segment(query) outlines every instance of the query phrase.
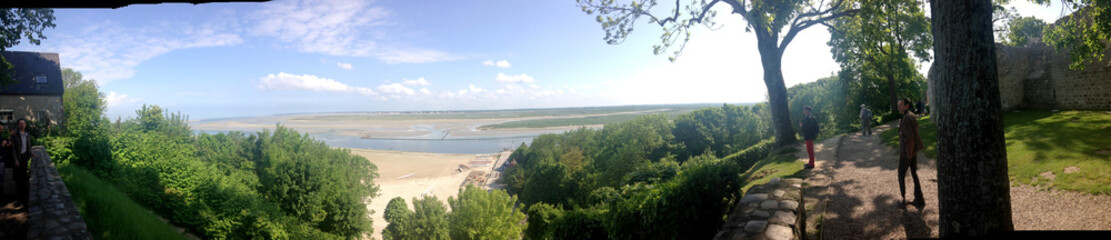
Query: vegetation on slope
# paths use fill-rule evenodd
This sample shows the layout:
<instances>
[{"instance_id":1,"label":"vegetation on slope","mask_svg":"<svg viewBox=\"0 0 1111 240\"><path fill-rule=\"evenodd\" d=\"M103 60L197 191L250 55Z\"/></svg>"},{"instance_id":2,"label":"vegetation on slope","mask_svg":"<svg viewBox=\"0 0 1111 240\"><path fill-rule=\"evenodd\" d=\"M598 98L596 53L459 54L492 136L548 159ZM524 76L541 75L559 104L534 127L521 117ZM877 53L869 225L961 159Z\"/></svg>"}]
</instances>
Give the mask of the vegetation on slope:
<instances>
[{"instance_id":1,"label":"vegetation on slope","mask_svg":"<svg viewBox=\"0 0 1111 240\"><path fill-rule=\"evenodd\" d=\"M173 229L173 227L161 220L155 215L128 198L124 193L118 190L109 183L103 181L87 171L78 167L68 165L59 167L58 171L70 193L73 200L93 237L97 239L187 239Z\"/></svg>"}]
</instances>

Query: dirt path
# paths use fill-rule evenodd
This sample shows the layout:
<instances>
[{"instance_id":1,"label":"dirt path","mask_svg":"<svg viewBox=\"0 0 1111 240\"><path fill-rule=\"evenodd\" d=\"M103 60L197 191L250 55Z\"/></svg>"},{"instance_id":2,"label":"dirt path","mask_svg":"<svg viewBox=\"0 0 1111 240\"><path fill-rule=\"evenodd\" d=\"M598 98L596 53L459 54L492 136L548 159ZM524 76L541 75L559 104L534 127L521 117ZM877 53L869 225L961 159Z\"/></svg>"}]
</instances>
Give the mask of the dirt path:
<instances>
[{"instance_id":1,"label":"dirt path","mask_svg":"<svg viewBox=\"0 0 1111 240\"><path fill-rule=\"evenodd\" d=\"M808 199L807 204L815 204L810 216L822 216L821 239L885 239L938 238L938 214L936 161L919 154L918 172L927 204L922 209L901 203L896 171L898 166L896 150L881 143L879 133L892 128L892 124L884 124L875 129L876 135L865 136L855 133L821 142L822 147L816 147L817 167L809 172L807 181L809 186L804 193ZM1032 186L1018 185L1011 188L1013 222L1016 230L1111 230L1111 215L1105 214L1111 207L1111 196L1086 194L1068 191L1042 190ZM913 200L911 176L907 173L907 201ZM806 154L804 149L796 155L805 158Z\"/></svg>"},{"instance_id":2,"label":"dirt path","mask_svg":"<svg viewBox=\"0 0 1111 240\"><path fill-rule=\"evenodd\" d=\"M0 191L0 239L26 239L26 232L28 228L26 200L21 196L17 196L16 186L12 178L13 174L11 169L7 168L0 168L0 171L5 171L5 178L3 182L3 187Z\"/></svg>"},{"instance_id":3,"label":"dirt path","mask_svg":"<svg viewBox=\"0 0 1111 240\"><path fill-rule=\"evenodd\" d=\"M933 161L920 156L918 172L926 203L922 209L909 205L902 205L896 173L898 165L897 155L892 148L884 146L877 135L891 126L885 125L876 127L874 135L861 136L857 133L847 135L839 139L839 145L833 157L821 158L822 153L817 160L817 168L811 172L811 186L819 186L815 191L808 191L810 196L820 200L826 200L822 225L821 239L893 239L938 237L937 196L936 168ZM910 181L912 177L907 173L907 201L913 200L913 185Z\"/></svg>"}]
</instances>

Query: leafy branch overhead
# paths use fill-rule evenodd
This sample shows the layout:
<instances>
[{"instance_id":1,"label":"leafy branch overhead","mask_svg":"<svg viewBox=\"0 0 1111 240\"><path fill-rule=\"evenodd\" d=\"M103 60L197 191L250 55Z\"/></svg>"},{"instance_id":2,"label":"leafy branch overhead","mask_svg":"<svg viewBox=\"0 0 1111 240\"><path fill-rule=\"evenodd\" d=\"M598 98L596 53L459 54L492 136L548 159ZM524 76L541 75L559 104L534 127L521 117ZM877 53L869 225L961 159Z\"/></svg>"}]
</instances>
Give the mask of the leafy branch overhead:
<instances>
[{"instance_id":1,"label":"leafy branch overhead","mask_svg":"<svg viewBox=\"0 0 1111 240\"><path fill-rule=\"evenodd\" d=\"M617 3L613 0L576 0L584 13L597 16L595 18L606 32L604 39L608 44L621 44L633 29L635 22L642 17L648 18L648 23L659 25L664 32L660 37L660 43L653 46L653 52L658 55L678 43L680 49L674 50L668 60L674 61L682 52L691 35L690 28L700 24L712 29L716 29L721 26L714 20L718 12L712 8L719 2L727 4L732 8L731 12L742 16L746 21L746 31L751 33L754 29L759 38L778 39L782 36L782 41L777 43L777 47L782 51L793 39L798 32L814 25L842 16L854 14L857 10L844 0L832 1L828 3L824 1L788 0L758 0L754 1L734 0L724 0L674 1L674 7L665 12L655 9L659 4L656 0L647 0L633 1L626 4ZM779 32L786 26L790 26L786 33Z\"/></svg>"},{"instance_id":2,"label":"leafy branch overhead","mask_svg":"<svg viewBox=\"0 0 1111 240\"><path fill-rule=\"evenodd\" d=\"M1062 0L1065 6L1076 12L1069 16L1062 18L1052 25L1044 29L1043 36L1043 43L1055 47L1059 52L1069 48L1070 69L1079 70L1084 69L1087 63L1103 62L1103 52L1106 46L1104 41L1111 40L1111 0ZM1046 0L1035 1L1044 4Z\"/></svg>"}]
</instances>

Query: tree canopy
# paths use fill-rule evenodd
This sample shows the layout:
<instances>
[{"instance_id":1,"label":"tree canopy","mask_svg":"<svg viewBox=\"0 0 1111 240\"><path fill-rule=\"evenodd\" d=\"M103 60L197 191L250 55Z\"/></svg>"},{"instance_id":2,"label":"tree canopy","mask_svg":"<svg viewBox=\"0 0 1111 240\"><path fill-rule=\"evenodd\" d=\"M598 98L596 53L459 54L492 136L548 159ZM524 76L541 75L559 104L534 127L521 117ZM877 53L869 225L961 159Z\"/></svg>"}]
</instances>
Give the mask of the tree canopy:
<instances>
[{"instance_id":1,"label":"tree canopy","mask_svg":"<svg viewBox=\"0 0 1111 240\"><path fill-rule=\"evenodd\" d=\"M1003 43L1012 46L1025 46L1032 39L1040 39L1046 26L1046 22L1031 16L1026 16L1024 17L1017 17L1008 22L1004 32L999 35Z\"/></svg>"},{"instance_id":2,"label":"tree canopy","mask_svg":"<svg viewBox=\"0 0 1111 240\"><path fill-rule=\"evenodd\" d=\"M1106 47L1104 41L1111 39L1111 1L1103 0L1062 0L1065 6L1075 11L1072 15L1064 17L1044 30L1043 42L1054 47L1059 51L1068 49L1070 60L1070 69L1084 69L1086 64L1094 62L1103 62L1103 52ZM1049 0L1030 0L1042 4L1048 4Z\"/></svg>"},{"instance_id":3,"label":"tree canopy","mask_svg":"<svg viewBox=\"0 0 1111 240\"><path fill-rule=\"evenodd\" d=\"M854 16L839 18L828 23L831 39L827 44L831 46L834 58L842 67L840 76L848 81L858 95L854 97L856 101L866 103L881 113L890 113L897 112L896 101L899 96L907 96L906 89L919 89L915 80L922 78L914 60L929 61L932 44L928 19L918 0L861 0L859 12ZM886 90L887 103L871 101L880 94ZM889 108L879 108L885 105Z\"/></svg>"},{"instance_id":4,"label":"tree canopy","mask_svg":"<svg viewBox=\"0 0 1111 240\"><path fill-rule=\"evenodd\" d=\"M606 32L605 41L611 44L622 43L632 30L637 21L643 17L648 19L648 23L658 25L664 32L660 38L661 42L653 47L654 54L661 54L674 45L680 45L668 58L673 61L681 54L683 48L691 36L690 28L699 25L716 26L714 18L718 13L711 8L720 2L731 6L731 13L740 15L746 22L746 31L756 34L764 72L764 80L768 93L777 145L786 146L796 143L787 101L787 94L782 73L782 54L798 33L812 26L855 13L854 4L847 0L820 1L798 0L771 1L757 0L708 0L689 1L675 0L672 8L668 11L653 11L658 5L658 0L647 0L633 1L627 4L617 3L613 0L576 0L584 13L594 16Z\"/></svg>"}]
</instances>

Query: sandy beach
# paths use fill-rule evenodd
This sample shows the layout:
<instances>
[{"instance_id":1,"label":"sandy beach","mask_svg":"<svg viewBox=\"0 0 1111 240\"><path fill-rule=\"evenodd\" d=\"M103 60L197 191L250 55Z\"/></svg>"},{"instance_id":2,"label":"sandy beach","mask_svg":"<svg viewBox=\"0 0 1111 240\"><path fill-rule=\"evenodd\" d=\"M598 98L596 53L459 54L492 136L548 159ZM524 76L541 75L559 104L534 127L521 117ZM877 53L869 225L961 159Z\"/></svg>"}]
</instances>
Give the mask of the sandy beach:
<instances>
[{"instance_id":1,"label":"sandy beach","mask_svg":"<svg viewBox=\"0 0 1111 240\"><path fill-rule=\"evenodd\" d=\"M418 198L425 193L436 196L447 208L447 198L457 196L460 186L471 171L489 172L490 168L474 169L458 172L459 165L465 165L475 158L475 154L444 154L358 149L350 149L352 153L366 158L378 167L379 178L374 181L380 188L380 195L372 199L367 208L373 212L373 239L381 239L381 232L388 224L383 218L384 209L390 200L396 197L402 197L411 206L413 198Z\"/></svg>"}]
</instances>

